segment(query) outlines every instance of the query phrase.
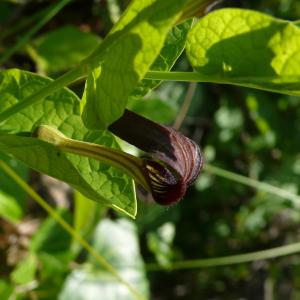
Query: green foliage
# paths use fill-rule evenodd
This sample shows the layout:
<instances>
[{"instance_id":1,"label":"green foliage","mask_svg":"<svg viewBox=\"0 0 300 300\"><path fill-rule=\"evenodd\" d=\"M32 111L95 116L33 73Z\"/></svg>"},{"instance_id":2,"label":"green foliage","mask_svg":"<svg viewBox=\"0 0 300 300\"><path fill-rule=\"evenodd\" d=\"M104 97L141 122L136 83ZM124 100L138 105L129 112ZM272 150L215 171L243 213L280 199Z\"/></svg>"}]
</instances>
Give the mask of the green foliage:
<instances>
[{"instance_id":1,"label":"green foliage","mask_svg":"<svg viewBox=\"0 0 300 300\"><path fill-rule=\"evenodd\" d=\"M139 114L143 115L145 117L150 119L150 118L154 121L167 124L172 122L174 120L176 113L176 108L174 104L168 103L168 102L161 99L157 95L156 97L154 96L153 98L133 100L129 103L128 107L132 110Z\"/></svg>"},{"instance_id":2,"label":"green foliage","mask_svg":"<svg viewBox=\"0 0 300 300\"><path fill-rule=\"evenodd\" d=\"M7 132L30 135L39 124L50 124L58 128L65 128L61 132L77 127L75 138L80 139L97 134L88 131L78 118L79 112L78 102L74 94L68 94L68 100L56 101L62 96L57 93L47 97L45 101L37 103L5 121L1 131L6 133L1 136L2 144L2 150L13 155L28 164L35 169L67 182L88 197L95 199L121 210L132 216L136 215L136 204L131 181L121 174L116 174L110 169L106 172L99 174L100 166L94 162L90 165L89 160L72 155L66 155L57 151L54 147L27 136L16 136L6 135ZM96 72L101 78L100 82L90 85L88 79L84 98L90 86L93 95L93 89L106 89L107 99L102 94L99 101L96 93L87 103L88 107L100 104L100 100L105 102L101 107L103 117L110 119L104 127L117 118L109 116L119 114L125 109L126 100L134 87L148 70L161 49L166 36L185 5L185 1L180 1L175 5L168 3L157 3L153 4L146 2L133 2L129 9L107 38L86 61L90 65L97 65L96 69L90 72L88 77ZM43 95L43 88L50 91L51 83L55 88L55 82L50 82L45 78L15 70L2 72L2 93L6 94L3 110L11 108L18 112L18 105L22 106L25 101L31 102L30 98L34 99L34 95ZM169 68L173 65L183 48L187 32L191 22L186 22L173 30L168 36L166 44L162 50L161 55L155 62L153 68ZM142 40L141 49L134 47L134 53L139 50L135 59L137 65L126 64L118 67L126 68L125 80L121 79L130 88L124 93L123 88L115 88L113 83L106 84L112 65L119 54L132 56L130 48L125 47L128 42L133 46L130 36L136 34ZM70 29L66 28L55 33L50 33L40 40L40 52L53 44L53 38L61 39ZM95 118L95 112L99 118L98 109L92 109L88 115L84 113L83 120L90 122ZM129 68L133 68L132 73L139 73L137 82L131 78ZM105 144L102 139L108 135L104 133L97 137L103 145ZM26 144L27 151L23 151L20 146ZM94 172L86 174L88 168L93 168ZM135 18L140 9L142 17ZM69 103L69 112L66 108L64 101ZM66 119L63 115L69 113L73 114ZM164 10L163 14L157 12L169 7L172 9ZM50 48L49 52L55 59L55 54ZM110 181L108 187L103 188L106 182ZM111 92L107 93L107 88L110 84ZM68 34L73 42L75 36ZM114 141L111 139L109 146L113 146ZM60 67L54 60L53 65ZM154 87L152 82L147 88ZM120 70L121 78L125 74ZM123 57L124 63L129 59ZM116 194L117 189L123 193ZM116 101L112 100L108 97L113 97ZM49 164L53 165L58 166L53 168ZM83 45L88 42L83 40ZM113 80L118 80L116 75ZM55 110L57 115L52 115ZM113 110L111 106L116 106ZM125 100L123 104L119 103Z\"/></svg>"},{"instance_id":3,"label":"green foliage","mask_svg":"<svg viewBox=\"0 0 300 300\"><path fill-rule=\"evenodd\" d=\"M300 142L300 84L300 42L299 21L286 21L281 18L296 20L300 18L300 7L297 0L245 1L244 5L260 11L240 9L219 9L203 17L192 27L192 19L178 24L183 8L210 1L158 0L134 0L121 15L128 0L101 1L92 7L79 1L65 7L67 12L43 28L39 25L46 22L45 14L40 13L38 5L23 0L29 8L35 6L37 13L15 23L11 17L20 6L14 1L0 2L0 49L0 61L6 62L0 74L0 158L16 170L25 181L29 181L27 166L65 182L74 188L74 205L67 209L55 209L56 213L74 227L75 233L82 235L93 248L89 250L68 233L51 216L45 217L8 175L0 169L0 275L0 299L76 300L111 299L135 299L126 282L151 299L209 299L258 299L273 290L274 299L299 299L299 280L300 268L296 256L257 263L203 270L199 267L237 262L241 257L231 255L270 248L267 258L279 255L272 247L298 241L299 208ZM181 130L202 145L206 166L211 163L244 175L241 179L219 179L220 174L205 167L200 177L178 205L167 208L140 201L136 224L120 218L110 207L135 218L137 210L133 181L120 171L96 160L60 151L54 146L37 139L33 134L38 125L51 125L70 138L120 149L117 139L104 129L121 115L126 107L155 121L170 125L186 103L187 86L179 82L159 83L168 80L222 83L239 87L202 84L197 86ZM38 219L40 225L31 236L23 233L27 219ZM35 67L38 72L51 74L69 71L55 80L25 71ZM147 270L162 268L169 272L145 273L144 261L152 263ZM260 184L269 183L280 188L269 194ZM172 266L179 268L197 268L194 272L172 271ZM289 245L289 254L299 252L299 244ZM114 267L107 269L93 250ZM84 9L78 12L71 7L75 4ZM257 255L245 256L249 261L257 259ZM30 184L36 185L36 179L31 175ZM126 281L123 285L113 270ZM47 194L38 186L40 193L47 199ZM185 46L188 60L181 54ZM190 72L189 61L197 72ZM117 24L108 32L111 22ZM204 260L220 256L224 257L220 259ZM83 102L79 100L84 89ZM86 76L88 81L79 83ZM34 30L27 29L31 23ZM38 28L42 30L33 37ZM8 70L11 66L21 68Z\"/></svg>"},{"instance_id":4,"label":"green foliage","mask_svg":"<svg viewBox=\"0 0 300 300\"><path fill-rule=\"evenodd\" d=\"M47 33L33 41L32 45L28 46L27 50L29 54L36 63L38 70L44 73L52 73L65 71L77 65L79 62L92 53L99 44L101 40L99 37L90 33L82 31L73 26L65 26Z\"/></svg>"},{"instance_id":5,"label":"green foliage","mask_svg":"<svg viewBox=\"0 0 300 300\"><path fill-rule=\"evenodd\" d=\"M3 280L0 280L0 293L3 300L8 300L10 296L13 291L13 286L7 282Z\"/></svg>"},{"instance_id":6,"label":"green foliage","mask_svg":"<svg viewBox=\"0 0 300 300\"><path fill-rule=\"evenodd\" d=\"M103 255L114 267L118 271L120 275L138 289L141 293L147 297L148 293L148 286L143 269L143 263L139 251L135 225L125 219L121 219L116 222L110 220L104 219L97 226L95 230L93 243L94 249ZM74 270L68 277L59 297L60 300L94 300L99 299L100 294L103 299L135 299L126 287L117 282L113 276L104 270L96 270L90 265L78 270ZM90 262L94 265L96 262L90 258Z\"/></svg>"},{"instance_id":7,"label":"green foliage","mask_svg":"<svg viewBox=\"0 0 300 300\"><path fill-rule=\"evenodd\" d=\"M188 57L192 65L200 75L207 76L207 81L217 81L228 84L232 84L246 86L288 94L300 95L299 77L300 57L299 53L300 37L300 29L291 22L273 18L267 15L255 11L235 9L226 9L222 10L218 10L201 19L198 23L190 32L187 39L187 51Z\"/></svg>"},{"instance_id":8,"label":"green foliage","mask_svg":"<svg viewBox=\"0 0 300 300\"><path fill-rule=\"evenodd\" d=\"M5 219L11 222L15 223L19 222L22 218L24 214L25 205L26 201L26 196L24 192L20 187L16 187L15 181L6 176L2 169L0 172L0 216ZM6 162L15 169L16 169L22 178L26 180L28 179L28 168L24 165L6 156L7 155L0 154L0 159Z\"/></svg>"},{"instance_id":9,"label":"green foliage","mask_svg":"<svg viewBox=\"0 0 300 300\"><path fill-rule=\"evenodd\" d=\"M187 35L192 25L192 21L188 20L183 23L176 26L171 29L166 37L164 45L159 54L154 62L151 66L151 71L169 71L173 66L183 51L185 46L186 40ZM159 85L161 81L153 80L142 80L137 86L129 98L134 98L140 99L150 91Z\"/></svg>"},{"instance_id":10,"label":"green foliage","mask_svg":"<svg viewBox=\"0 0 300 300\"><path fill-rule=\"evenodd\" d=\"M164 1L134 0L125 13L109 35L92 55L94 63L90 64L82 105L83 113L83 119L86 126L93 129L104 129L119 118L123 113L127 103L128 98L136 86L150 68L152 64L158 55L162 47L167 34L177 20L182 9L187 1L183 0L168 0Z\"/></svg>"},{"instance_id":11,"label":"green foliage","mask_svg":"<svg viewBox=\"0 0 300 300\"><path fill-rule=\"evenodd\" d=\"M74 222L73 220L75 230L85 235L89 233L94 227L97 221L101 214L104 210L103 206L97 204L99 203L92 201L81 194L77 191L75 191L74 199L75 203L74 214Z\"/></svg>"},{"instance_id":12,"label":"green foliage","mask_svg":"<svg viewBox=\"0 0 300 300\"><path fill-rule=\"evenodd\" d=\"M35 235L32 239L30 245L30 250L34 252L45 252L55 254L66 251L69 249L71 238L69 234L51 217L48 217L39 228ZM66 211L59 211L59 215L61 215L69 224L68 219L70 222L70 214Z\"/></svg>"},{"instance_id":13,"label":"green foliage","mask_svg":"<svg viewBox=\"0 0 300 300\"><path fill-rule=\"evenodd\" d=\"M86 130L82 122L79 113L79 101L76 95L68 90L62 90L48 97L45 101L37 103L6 121L0 128L0 151L12 155L33 168L54 177L67 182L88 197L121 210L134 217L136 213L136 201L134 196L132 180L118 170L93 160L75 155L61 153L53 146L32 137L21 136L25 134L30 135L39 124L48 124L60 129L67 136L117 148L118 145L113 136L107 132L98 132ZM4 95L2 110L20 101L49 83L51 80L28 72L16 70L10 70L0 72L1 85L0 90ZM6 134L15 133L20 135Z\"/></svg>"},{"instance_id":14,"label":"green foliage","mask_svg":"<svg viewBox=\"0 0 300 300\"><path fill-rule=\"evenodd\" d=\"M33 254L29 254L24 260L20 262L16 269L11 273L11 278L14 283L19 284L25 284L30 282L34 280L35 279L35 275L37 268L37 257Z\"/></svg>"},{"instance_id":15,"label":"green foliage","mask_svg":"<svg viewBox=\"0 0 300 300\"><path fill-rule=\"evenodd\" d=\"M166 223L164 224L158 228L157 232L150 232L147 236L147 241L150 252L151 250L155 256L156 259L159 264L166 268L171 267L172 263L172 260L174 256L172 245L174 238L175 232L175 228L174 224L170 222L171 223Z\"/></svg>"},{"instance_id":16,"label":"green foliage","mask_svg":"<svg viewBox=\"0 0 300 300\"><path fill-rule=\"evenodd\" d=\"M23 214L23 212L18 202L15 198L8 194L2 191L0 191L0 215L4 218L12 222L17 222L22 218Z\"/></svg>"},{"instance_id":17,"label":"green foliage","mask_svg":"<svg viewBox=\"0 0 300 300\"><path fill-rule=\"evenodd\" d=\"M26 194L25 193L20 187L16 186L14 181L10 178L6 176L3 170L0 170L1 182L1 184L0 189L6 193L18 199L18 201L21 207L24 207L25 203ZM25 164L23 164L13 159L8 156L1 153L0 155L0 159L5 162L16 170L21 177L25 180L28 180L29 175L28 173L28 169Z\"/></svg>"}]
</instances>

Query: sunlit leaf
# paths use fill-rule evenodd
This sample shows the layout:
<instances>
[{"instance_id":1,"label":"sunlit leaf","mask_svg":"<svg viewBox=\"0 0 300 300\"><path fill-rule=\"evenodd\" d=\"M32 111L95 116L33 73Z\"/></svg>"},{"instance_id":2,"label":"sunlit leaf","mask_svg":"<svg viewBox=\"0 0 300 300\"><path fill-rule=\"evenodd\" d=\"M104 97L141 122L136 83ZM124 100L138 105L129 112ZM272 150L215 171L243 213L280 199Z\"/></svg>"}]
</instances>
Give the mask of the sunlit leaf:
<instances>
[{"instance_id":1,"label":"sunlit leaf","mask_svg":"<svg viewBox=\"0 0 300 300\"><path fill-rule=\"evenodd\" d=\"M169 71L173 66L180 55L184 49L187 35L193 22L189 20L179 25L178 25L171 29L166 38L164 46L154 62L151 67L151 71ZM160 81L156 80L143 80L135 89L131 95L131 98L141 98L151 90L160 84Z\"/></svg>"},{"instance_id":2,"label":"sunlit leaf","mask_svg":"<svg viewBox=\"0 0 300 300\"><path fill-rule=\"evenodd\" d=\"M100 37L88 32L84 32L73 26L68 25L68 26L58 28L58 29L47 33L37 38L31 45L27 47L27 51L36 63L39 70L46 73L65 71L73 67L92 52L99 44L101 40Z\"/></svg>"},{"instance_id":3,"label":"sunlit leaf","mask_svg":"<svg viewBox=\"0 0 300 300\"><path fill-rule=\"evenodd\" d=\"M188 57L192 65L199 74L199 80L238 85L273 91L287 94L300 95L300 28L295 26L293 22L281 20L259 12L249 10L235 9L222 9L211 13L200 20L196 26L190 31L188 35L186 48Z\"/></svg>"},{"instance_id":4,"label":"sunlit leaf","mask_svg":"<svg viewBox=\"0 0 300 300\"><path fill-rule=\"evenodd\" d=\"M147 297L149 292L144 270L142 259L140 255L136 231L134 224L124 219L116 222L109 220L104 220L100 222L96 229L94 237L94 248L102 254L105 258L119 273L122 277L133 286L142 294ZM111 274L104 270L97 270L91 267L87 267L80 270L73 271L67 278L59 298L61 300L98 300L100 296L102 299L111 300L115 299L130 300L136 299L130 292L127 287L119 283ZM94 265L95 261L91 259Z\"/></svg>"},{"instance_id":5,"label":"sunlit leaf","mask_svg":"<svg viewBox=\"0 0 300 300\"><path fill-rule=\"evenodd\" d=\"M136 203L134 192L133 181L118 170L95 160L72 154L63 154L52 145L31 137L32 131L41 124L54 126L67 136L72 138L101 144L110 147L119 148L115 138L107 131L88 131L82 123L79 112L79 100L76 95L69 90L63 89L53 94L42 101L31 106L14 115L1 124L0 131L0 152L12 155L32 168L68 183L87 197L127 213L133 217L136 213ZM51 80L28 72L17 70L0 71L0 93L2 94L0 112L17 103L49 83Z\"/></svg>"},{"instance_id":6,"label":"sunlit leaf","mask_svg":"<svg viewBox=\"0 0 300 300\"><path fill-rule=\"evenodd\" d=\"M188 0L167 0L163 1L145 0L134 0L127 9L120 20L113 29L111 33L103 42L93 55L94 59L90 64L90 68L82 101L83 115L84 122L88 128L99 129L104 129L121 116L126 106L128 98L136 86L150 68L163 46L166 37L169 31L179 17L182 9Z\"/></svg>"}]
</instances>

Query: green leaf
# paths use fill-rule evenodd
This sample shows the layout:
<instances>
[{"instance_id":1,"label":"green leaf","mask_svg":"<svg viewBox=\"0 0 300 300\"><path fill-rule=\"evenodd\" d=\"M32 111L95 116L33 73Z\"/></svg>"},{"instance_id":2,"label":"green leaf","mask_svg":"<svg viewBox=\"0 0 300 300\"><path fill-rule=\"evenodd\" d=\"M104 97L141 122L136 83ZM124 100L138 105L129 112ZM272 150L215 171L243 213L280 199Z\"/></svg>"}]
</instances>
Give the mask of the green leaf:
<instances>
[{"instance_id":1,"label":"green leaf","mask_svg":"<svg viewBox=\"0 0 300 300\"><path fill-rule=\"evenodd\" d=\"M175 233L175 228L174 223L168 222L161 226L154 232L149 232L147 235L147 242L149 250L154 254L157 261L160 265L166 268L170 267L172 262L172 258L174 257L174 251L172 248L172 244L174 239Z\"/></svg>"},{"instance_id":2,"label":"green leaf","mask_svg":"<svg viewBox=\"0 0 300 300\"><path fill-rule=\"evenodd\" d=\"M34 280L35 279L35 275L37 268L37 259L35 255L33 254L29 254L26 258L19 263L15 269L11 274L11 278L14 283L19 284L26 284Z\"/></svg>"},{"instance_id":3,"label":"green leaf","mask_svg":"<svg viewBox=\"0 0 300 300\"><path fill-rule=\"evenodd\" d=\"M4 280L0 279L0 290L1 300L9 300L11 295L12 294L14 289L12 285Z\"/></svg>"},{"instance_id":4,"label":"green leaf","mask_svg":"<svg viewBox=\"0 0 300 300\"><path fill-rule=\"evenodd\" d=\"M39 229L32 238L30 245L30 250L36 252L58 253L66 251L69 249L71 241L71 237L61 225L57 223L58 222L51 217L48 217L42 224ZM70 224L70 215L68 211L64 210L60 210L56 212L65 220Z\"/></svg>"},{"instance_id":5,"label":"green leaf","mask_svg":"<svg viewBox=\"0 0 300 300\"><path fill-rule=\"evenodd\" d=\"M0 216L5 219L11 222L15 223L19 222L22 218L24 214L24 210L27 196L23 189L16 185L15 181L10 177L0 168ZM28 168L24 165L9 157L0 153L0 159L11 167L27 182L28 176Z\"/></svg>"},{"instance_id":6,"label":"green leaf","mask_svg":"<svg viewBox=\"0 0 300 300\"><path fill-rule=\"evenodd\" d=\"M26 198L27 196L23 189L17 185L16 185L14 180L8 176L7 175L1 168L0 171L0 190L6 194L10 195L12 197L16 200L18 204L21 209L24 209L26 202ZM28 180L29 172L28 167L22 163L19 162L7 156L0 153L0 159L3 161L16 171L21 178L22 178L26 181Z\"/></svg>"},{"instance_id":7,"label":"green leaf","mask_svg":"<svg viewBox=\"0 0 300 300\"><path fill-rule=\"evenodd\" d=\"M178 58L181 54L184 49L188 32L190 30L192 23L192 19L185 22L172 28L168 34L163 48L151 67L151 71L169 71L173 66ZM151 90L159 85L162 82L158 80L143 80L134 90L130 97L133 98L141 98Z\"/></svg>"},{"instance_id":8,"label":"green leaf","mask_svg":"<svg viewBox=\"0 0 300 300\"><path fill-rule=\"evenodd\" d=\"M73 26L68 25L47 33L33 41L32 45L27 47L27 50L29 54L36 63L39 70L45 73L58 72L67 70L75 66L83 59L92 53L99 44L101 39L92 33L84 32Z\"/></svg>"},{"instance_id":9,"label":"green leaf","mask_svg":"<svg viewBox=\"0 0 300 300\"><path fill-rule=\"evenodd\" d=\"M86 236L95 225L96 220L98 222L100 218L100 215L103 210L101 210L101 208L98 203L87 198L77 191L76 190L74 197L75 202L74 211L74 229L81 234L85 236Z\"/></svg>"},{"instance_id":10,"label":"green leaf","mask_svg":"<svg viewBox=\"0 0 300 300\"><path fill-rule=\"evenodd\" d=\"M188 57L192 65L199 74L199 80L238 85L289 94L300 95L300 28L296 26L291 22L278 19L255 11L238 9L222 9L214 12L201 19L197 25L190 31L188 35L186 48Z\"/></svg>"},{"instance_id":11,"label":"green leaf","mask_svg":"<svg viewBox=\"0 0 300 300\"><path fill-rule=\"evenodd\" d=\"M38 126L42 124L54 126L67 136L72 138L101 144L110 147L119 148L115 138L108 131L88 131L82 123L79 112L79 100L76 95L67 89L63 89L47 97L41 102L36 103L11 117L1 124L0 133L0 152L12 155L32 168L68 183L89 198L122 211L133 217L136 215L136 203L133 180L118 170L96 160L72 154L63 154L52 145L31 137L31 132ZM0 71L0 92L2 104L0 110L1 111L13 105L48 84L51 80L28 72L17 70Z\"/></svg>"},{"instance_id":12,"label":"green leaf","mask_svg":"<svg viewBox=\"0 0 300 300\"><path fill-rule=\"evenodd\" d=\"M38 255L40 265L41 265L40 275L41 279L46 280L50 280L56 282L59 284L64 280L60 277L64 277L65 273L69 272L69 258L71 258L71 255L67 256L66 252L65 256L61 255L57 255L57 253L49 254L51 253L45 252L40 252Z\"/></svg>"},{"instance_id":13,"label":"green leaf","mask_svg":"<svg viewBox=\"0 0 300 300\"><path fill-rule=\"evenodd\" d=\"M106 1L107 9L109 14L110 20L115 24L120 18L121 12L120 3L119 5L118 0L108 0Z\"/></svg>"},{"instance_id":14,"label":"green leaf","mask_svg":"<svg viewBox=\"0 0 300 300\"><path fill-rule=\"evenodd\" d=\"M161 99L160 99L158 95L156 99L156 97L131 101L128 105L129 109L147 118L152 120L153 121L166 124L171 124L174 120L176 115L177 109L177 107Z\"/></svg>"},{"instance_id":15,"label":"green leaf","mask_svg":"<svg viewBox=\"0 0 300 300\"><path fill-rule=\"evenodd\" d=\"M136 86L149 69L159 53L164 43L167 34L178 18L182 9L188 0L168 0L162 1L156 0L134 0L126 11L121 19L113 29L111 34L107 37L91 57L86 60L87 62L94 61L88 65L90 68L83 97L82 105L84 122L88 128L99 129L104 129L122 115L127 103L128 98Z\"/></svg>"},{"instance_id":16,"label":"green leaf","mask_svg":"<svg viewBox=\"0 0 300 300\"><path fill-rule=\"evenodd\" d=\"M95 231L94 244L94 248L105 257L106 260L110 262L123 278L138 290L142 294L148 298L148 286L138 245L137 233L134 224L124 219L115 222L108 220L104 220L100 222ZM98 300L101 295L101 299L110 300L116 299L129 300L135 299L127 288L118 282L111 274L106 271L92 268L88 266L80 270L73 271L68 277L66 281L59 297L60 300Z\"/></svg>"},{"instance_id":17,"label":"green leaf","mask_svg":"<svg viewBox=\"0 0 300 300\"><path fill-rule=\"evenodd\" d=\"M133 223L125 219L120 219L115 222L107 219L105 219L99 223L95 230L94 237L93 247L106 258L106 260L118 270L125 268L143 268L143 264L142 259L139 253L139 249L136 229ZM94 265L96 262L91 257L91 261Z\"/></svg>"},{"instance_id":18,"label":"green leaf","mask_svg":"<svg viewBox=\"0 0 300 300\"><path fill-rule=\"evenodd\" d=\"M23 213L22 209L16 199L10 195L0 190L0 216L8 221L16 223L22 219Z\"/></svg>"}]
</instances>

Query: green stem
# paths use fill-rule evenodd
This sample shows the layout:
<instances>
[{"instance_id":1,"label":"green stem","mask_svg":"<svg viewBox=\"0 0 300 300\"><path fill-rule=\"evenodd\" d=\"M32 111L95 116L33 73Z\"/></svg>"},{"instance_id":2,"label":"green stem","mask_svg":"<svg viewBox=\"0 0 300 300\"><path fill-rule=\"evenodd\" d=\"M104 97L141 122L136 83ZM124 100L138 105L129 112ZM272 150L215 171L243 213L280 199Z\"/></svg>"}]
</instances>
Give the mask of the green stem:
<instances>
[{"instance_id":1,"label":"green stem","mask_svg":"<svg viewBox=\"0 0 300 300\"><path fill-rule=\"evenodd\" d=\"M80 65L66 73L33 95L13 106L1 113L0 114L0 124L6 119L16 113L20 110L25 108L41 100L47 96L53 93L57 90L70 84L80 79L81 80L86 78L87 70L87 66L92 63L95 58L92 54L91 56L84 60ZM272 91L276 92L276 90L261 87L254 84L246 83L251 79L243 78L244 82L239 83L237 82L231 82L225 79L219 78L220 77L205 76L195 72L172 72L150 71L145 75L145 79L156 80L178 81L191 82L206 82L222 84L228 84L259 89L261 90ZM99 59L99 56L96 57Z\"/></svg>"},{"instance_id":2,"label":"green stem","mask_svg":"<svg viewBox=\"0 0 300 300\"><path fill-rule=\"evenodd\" d=\"M191 82L187 90L185 97L183 101L180 109L173 124L173 128L174 128L177 130L179 130L187 114L193 99L197 86L197 84L193 82Z\"/></svg>"},{"instance_id":3,"label":"green stem","mask_svg":"<svg viewBox=\"0 0 300 300\"><path fill-rule=\"evenodd\" d=\"M141 300L145 300L145 297L140 294L140 293L118 274L117 270L115 270L113 266L107 262L105 258L94 249L86 240L82 238L80 234L77 232L58 214L56 212L49 204L34 191L19 175L4 162L0 160L0 166L5 172L8 175L30 196L54 219L76 240L80 243L85 250L92 256L93 256L98 263L109 272L122 284L127 287L130 292L134 295L136 299Z\"/></svg>"},{"instance_id":4,"label":"green stem","mask_svg":"<svg viewBox=\"0 0 300 300\"><path fill-rule=\"evenodd\" d=\"M145 75L144 79L155 80L177 81L188 82L195 82L210 83L232 85L261 90L278 93L278 89L274 88L264 87L261 81L270 82L273 80L276 84L276 79L280 85L280 81L278 76L271 76L255 78L256 77L240 77L236 78L232 77L223 78L219 76L208 76L195 72L179 72L157 71L150 71ZM292 84L299 81L299 76L289 76L285 76L285 78ZM291 95L297 95L293 91L289 91Z\"/></svg>"},{"instance_id":5,"label":"green stem","mask_svg":"<svg viewBox=\"0 0 300 300\"><path fill-rule=\"evenodd\" d=\"M203 75L197 72L179 72L171 71L173 72L165 71L148 71L145 76L144 79L155 80L176 81L187 82L193 82L210 83L235 85L240 86L256 88L255 86L247 83L230 82L228 79L219 77ZM259 87L259 89L264 89L260 87Z\"/></svg>"},{"instance_id":6,"label":"green stem","mask_svg":"<svg viewBox=\"0 0 300 300\"><path fill-rule=\"evenodd\" d=\"M292 244L260 251L243 254L205 259L190 260L174 262L167 270L184 269L190 269L210 267L221 266L243 263L259 260L268 259L289 255L300 252L300 242ZM266 183L255 180L220 168L205 163L203 169L210 173L257 189L257 190L266 192L289 200L299 206L300 204L300 196ZM155 271L164 270L165 268L157 264L147 264L147 271Z\"/></svg>"},{"instance_id":7,"label":"green stem","mask_svg":"<svg viewBox=\"0 0 300 300\"><path fill-rule=\"evenodd\" d=\"M30 38L35 34L50 20L66 5L72 0L62 0L60 1L59 1L49 8L49 11L45 15L40 21L36 23L36 25L32 27L33 28L26 33L28 34L23 35L15 45L7 50L0 59L0 65L1 65L5 62L16 52L29 41Z\"/></svg>"},{"instance_id":8,"label":"green stem","mask_svg":"<svg viewBox=\"0 0 300 300\"><path fill-rule=\"evenodd\" d=\"M133 178L147 190L151 190L148 182L145 176L145 172L146 172L143 160L134 156L119 150L114 149L102 146L102 145L75 140L68 138L61 133L57 130L49 126L43 125L37 128L35 135L40 139L49 143L53 144L61 150L65 152L76 154L96 159L104 162L121 170Z\"/></svg>"},{"instance_id":9,"label":"green stem","mask_svg":"<svg viewBox=\"0 0 300 300\"><path fill-rule=\"evenodd\" d=\"M59 89L64 87L69 84L86 74L86 69L85 65L79 65L79 66L62 75L62 76L57 79L38 91L34 94L19 102L15 105L9 108L0 114L0 123L19 111L43 99L53 93Z\"/></svg>"},{"instance_id":10,"label":"green stem","mask_svg":"<svg viewBox=\"0 0 300 300\"><path fill-rule=\"evenodd\" d=\"M208 75L204 75L200 73L196 72L179 72L171 71L173 72L167 71L148 71L143 79L156 80L176 81L191 82L206 82L224 84L231 84L251 87L255 88L256 87L255 83L251 84L248 82L254 81L258 78L250 77L243 77L233 78ZM278 79L278 77L274 76L265 76L258 79L261 80L268 81ZM287 78L292 82L299 80L299 76L288 76L288 75L284 77ZM257 80L258 84L260 82Z\"/></svg>"},{"instance_id":11,"label":"green stem","mask_svg":"<svg viewBox=\"0 0 300 300\"><path fill-rule=\"evenodd\" d=\"M83 65L83 63L66 73L49 84L34 94L28 97L22 101L4 111L5 112L0 113L0 123L10 117L14 114L27 107L39 101L53 93L59 89L64 87L77 80L86 77L87 69L86 64L90 63L87 59ZM148 79L174 80L189 81L198 81L200 76L196 73L178 72L148 72L145 78ZM196 80L191 80L191 78L185 79L184 74L193 74ZM157 74L155 76L153 74Z\"/></svg>"},{"instance_id":12,"label":"green stem","mask_svg":"<svg viewBox=\"0 0 300 300\"><path fill-rule=\"evenodd\" d=\"M203 268L221 266L244 263L260 260L270 259L294 254L300 252L300 242L291 244L260 251L252 252L248 253L229 256L211 258L207 259L202 259L190 260L174 262L167 270L190 269ZM165 268L157 264L147 264L147 271L155 271L164 270Z\"/></svg>"},{"instance_id":13,"label":"green stem","mask_svg":"<svg viewBox=\"0 0 300 300\"><path fill-rule=\"evenodd\" d=\"M178 72L158 71L150 71L145 75L145 79L156 80L178 81L191 82L214 82L214 79L210 76L204 76L196 72ZM215 79L215 82L217 82L217 79Z\"/></svg>"},{"instance_id":14,"label":"green stem","mask_svg":"<svg viewBox=\"0 0 300 300\"><path fill-rule=\"evenodd\" d=\"M288 191L269 184L264 182L261 182L251 178L234 173L205 163L203 169L208 172L215 175L234 181L254 188L260 191L263 191L288 200L292 201L295 205L300 206L300 196L298 196L298 195Z\"/></svg>"}]
</instances>

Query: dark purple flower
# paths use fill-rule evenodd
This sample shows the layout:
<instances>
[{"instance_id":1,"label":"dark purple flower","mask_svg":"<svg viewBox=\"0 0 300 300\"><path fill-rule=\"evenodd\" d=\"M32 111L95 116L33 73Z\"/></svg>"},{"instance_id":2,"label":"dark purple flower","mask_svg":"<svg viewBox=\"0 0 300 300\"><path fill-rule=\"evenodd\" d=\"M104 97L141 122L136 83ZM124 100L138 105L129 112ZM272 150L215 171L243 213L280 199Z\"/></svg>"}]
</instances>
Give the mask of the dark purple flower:
<instances>
[{"instance_id":1,"label":"dark purple flower","mask_svg":"<svg viewBox=\"0 0 300 300\"><path fill-rule=\"evenodd\" d=\"M160 204L167 205L178 202L184 195L188 186L192 184L198 176L203 163L203 158L197 144L171 127L158 124L128 110L126 110L122 117L109 127L110 131L122 139L135 146L146 153L145 157L143 158L146 175L151 191L154 200Z\"/></svg>"},{"instance_id":2,"label":"dark purple flower","mask_svg":"<svg viewBox=\"0 0 300 300\"><path fill-rule=\"evenodd\" d=\"M137 183L141 185L144 189L151 193L154 200L158 203L164 205L168 205L178 202L184 195L189 185L193 183L199 174L203 161L201 153L197 144L174 129L170 127L158 124L130 111L126 110L123 116L109 127L109 130L121 138L145 152L145 156L139 158L119 150L109 148L101 145L75 140L68 138L56 129L46 125L42 125L37 128L34 134L36 137L54 145L63 151L85 156L105 162L122 170L134 178Z\"/></svg>"}]
</instances>

